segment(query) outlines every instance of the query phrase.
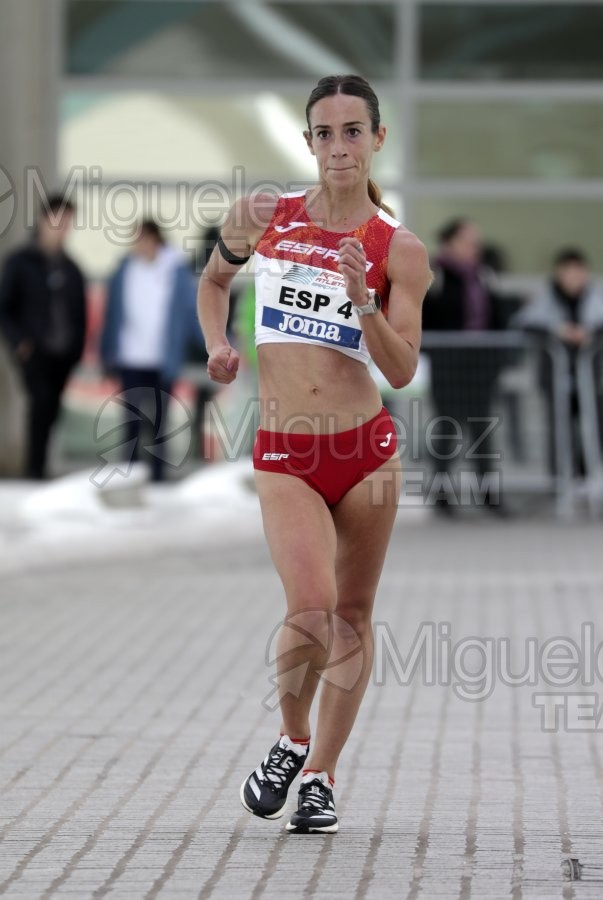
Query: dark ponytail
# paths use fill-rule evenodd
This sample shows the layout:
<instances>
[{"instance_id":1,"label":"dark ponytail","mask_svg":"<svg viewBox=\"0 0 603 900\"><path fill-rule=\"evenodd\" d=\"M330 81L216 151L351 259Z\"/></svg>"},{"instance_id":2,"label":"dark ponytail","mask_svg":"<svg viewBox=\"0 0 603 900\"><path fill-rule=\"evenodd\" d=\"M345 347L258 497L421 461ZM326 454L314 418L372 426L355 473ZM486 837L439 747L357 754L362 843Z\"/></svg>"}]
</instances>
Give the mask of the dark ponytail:
<instances>
[{"instance_id":1,"label":"dark ponytail","mask_svg":"<svg viewBox=\"0 0 603 900\"><path fill-rule=\"evenodd\" d=\"M322 78L313 90L306 106L306 116L308 128L311 131L310 114L313 107L319 100L341 93L347 95L359 97L365 100L371 121L371 131L376 134L380 126L380 112L378 98L368 82L363 77L355 75L335 75ZM381 190L374 180L369 177L368 186L368 194L372 202L390 215L394 216L393 210L383 202Z\"/></svg>"}]
</instances>

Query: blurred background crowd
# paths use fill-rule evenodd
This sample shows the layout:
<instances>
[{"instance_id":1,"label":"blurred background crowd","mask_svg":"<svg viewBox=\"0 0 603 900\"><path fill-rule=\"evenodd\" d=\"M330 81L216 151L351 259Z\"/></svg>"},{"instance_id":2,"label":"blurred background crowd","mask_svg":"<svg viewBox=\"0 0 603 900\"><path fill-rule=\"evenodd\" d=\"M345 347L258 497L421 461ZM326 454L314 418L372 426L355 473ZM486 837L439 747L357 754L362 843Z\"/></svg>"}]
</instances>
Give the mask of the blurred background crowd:
<instances>
[{"instance_id":1,"label":"blurred background crowd","mask_svg":"<svg viewBox=\"0 0 603 900\"><path fill-rule=\"evenodd\" d=\"M13 74L0 101L0 393L0 477L39 480L94 466L100 454L115 451L126 459L145 458L153 481L172 481L200 466L250 452L254 428L232 443L256 396L252 267L247 266L234 283L228 329L244 360L238 380L225 390L209 382L196 310L197 283L229 205L243 192L262 187L280 192L312 184L316 166L303 141L305 100L316 80L329 72L358 72L370 79L380 98L388 138L373 173L398 218L429 246L435 279L424 305L424 340L420 368L409 387L393 392L375 370L385 403L398 418L407 492L448 518L480 496L484 509L500 517L542 502L565 514L582 502L591 513L600 514L603 476L603 242L603 63L598 36L603 32L603 3L403 0L396 2L194 2L190 0L4 0L0 55Z\"/></svg>"}]
</instances>

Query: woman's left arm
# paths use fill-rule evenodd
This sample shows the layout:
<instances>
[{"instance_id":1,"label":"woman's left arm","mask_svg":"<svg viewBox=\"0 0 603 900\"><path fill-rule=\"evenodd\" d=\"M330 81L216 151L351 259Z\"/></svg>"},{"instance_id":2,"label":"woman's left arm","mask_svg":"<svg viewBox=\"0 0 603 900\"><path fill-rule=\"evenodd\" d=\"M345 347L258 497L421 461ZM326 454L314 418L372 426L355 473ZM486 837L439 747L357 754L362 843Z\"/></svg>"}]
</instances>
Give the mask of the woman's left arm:
<instances>
[{"instance_id":1,"label":"woman's left arm","mask_svg":"<svg viewBox=\"0 0 603 900\"><path fill-rule=\"evenodd\" d=\"M388 261L388 276L390 287L387 320L382 312L363 316L359 318L368 350L373 360L391 385L396 389L406 386L413 378L417 368L421 336L421 314L423 301L432 279L428 255L425 247L415 235L399 228L391 239ZM363 251L359 253L353 239L346 238L341 242L340 255L341 272L346 278L348 295L355 305L364 305L367 301L366 275Z\"/></svg>"}]
</instances>

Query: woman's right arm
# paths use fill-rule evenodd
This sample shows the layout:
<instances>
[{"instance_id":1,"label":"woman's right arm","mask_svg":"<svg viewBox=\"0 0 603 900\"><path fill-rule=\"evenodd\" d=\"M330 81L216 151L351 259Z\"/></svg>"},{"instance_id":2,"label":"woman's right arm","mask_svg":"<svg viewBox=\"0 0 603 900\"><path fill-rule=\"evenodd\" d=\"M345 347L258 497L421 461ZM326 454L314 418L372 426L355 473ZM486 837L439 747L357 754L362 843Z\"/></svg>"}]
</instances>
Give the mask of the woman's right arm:
<instances>
[{"instance_id":1,"label":"woman's right arm","mask_svg":"<svg viewBox=\"0 0 603 900\"><path fill-rule=\"evenodd\" d=\"M208 373L212 380L225 384L232 382L238 373L239 354L229 343L225 333L228 315L230 286L241 265L233 264L226 260L216 245L200 278L197 300L197 311L209 358L207 363ZM270 194L257 194L239 199L232 207L221 231L221 238L230 254L243 259L249 256L272 218L277 198Z\"/></svg>"}]
</instances>

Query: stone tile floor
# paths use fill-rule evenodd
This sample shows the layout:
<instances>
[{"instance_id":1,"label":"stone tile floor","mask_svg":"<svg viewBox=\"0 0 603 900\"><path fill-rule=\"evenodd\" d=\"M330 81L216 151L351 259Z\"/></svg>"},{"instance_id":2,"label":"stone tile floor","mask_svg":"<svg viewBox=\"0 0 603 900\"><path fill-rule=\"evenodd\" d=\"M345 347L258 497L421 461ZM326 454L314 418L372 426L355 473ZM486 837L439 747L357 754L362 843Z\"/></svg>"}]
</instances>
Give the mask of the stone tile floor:
<instances>
[{"instance_id":1,"label":"stone tile floor","mask_svg":"<svg viewBox=\"0 0 603 900\"><path fill-rule=\"evenodd\" d=\"M535 684L510 687L490 675L504 652L489 643L459 655L463 638L508 638L514 673L524 668L528 637L541 649L547 637L581 640L582 623L593 622L594 645L603 640L603 542L597 525L535 521L439 523L426 518L409 525L402 514L390 547L375 610L376 664L356 725L339 764L335 792L341 830L333 836L294 836L284 833L285 818L268 823L248 815L238 801L239 784L275 740L280 718L265 701L272 687L265 649L284 611L281 588L257 525L206 542L191 532L177 542L167 534L128 545L127 530L105 553L81 551L72 561L47 551L0 574L0 894L8 897L135 898L477 898L603 898L603 741L591 715L603 699L598 676L555 687L538 677ZM430 634L436 660L448 646L457 664L448 685L439 671L433 685L418 671L404 681L402 669L417 638ZM558 730L545 730L538 694L561 694ZM561 864L573 856L584 865L582 881L568 881ZM482 699L462 699L458 687L471 691L471 672Z\"/></svg>"}]
</instances>

